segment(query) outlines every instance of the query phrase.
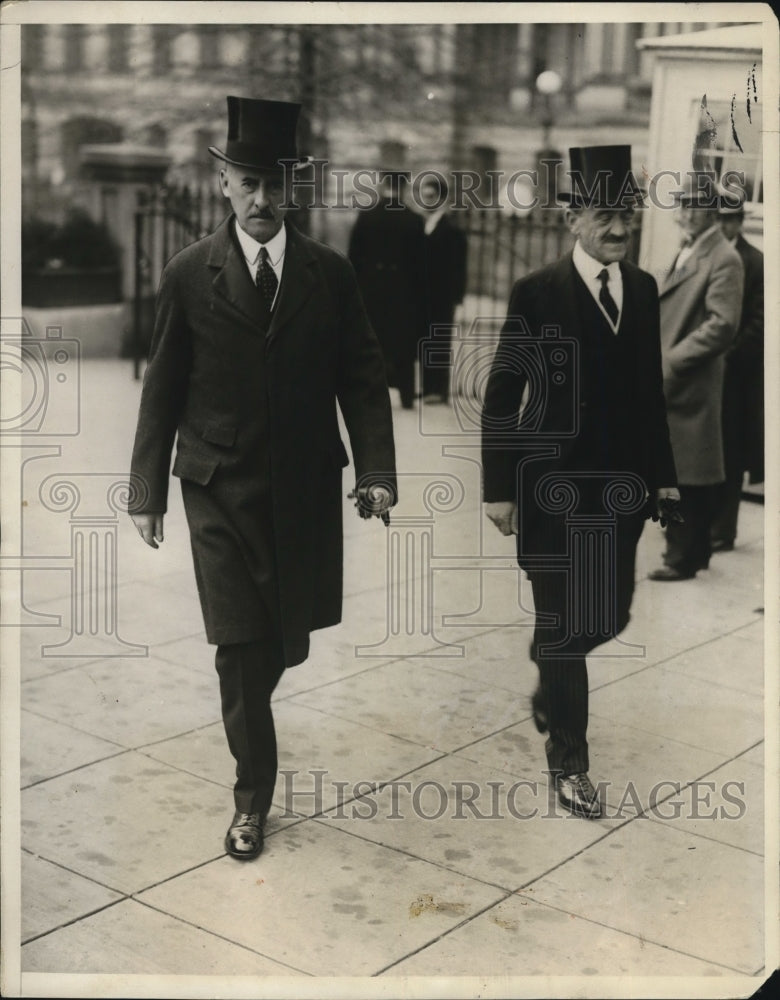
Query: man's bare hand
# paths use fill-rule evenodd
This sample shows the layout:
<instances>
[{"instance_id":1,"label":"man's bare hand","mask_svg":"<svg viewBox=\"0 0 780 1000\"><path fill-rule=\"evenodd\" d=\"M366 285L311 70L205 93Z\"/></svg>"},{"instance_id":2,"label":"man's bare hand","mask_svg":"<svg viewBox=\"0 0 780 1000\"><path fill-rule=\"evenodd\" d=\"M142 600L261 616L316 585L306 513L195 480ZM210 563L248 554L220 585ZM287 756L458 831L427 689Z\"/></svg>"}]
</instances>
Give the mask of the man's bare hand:
<instances>
[{"instance_id":1,"label":"man's bare hand","mask_svg":"<svg viewBox=\"0 0 780 1000\"><path fill-rule=\"evenodd\" d=\"M517 504L513 501L506 501L502 502L485 503L485 512L490 520L494 523L503 535L509 535L518 532L517 511Z\"/></svg>"},{"instance_id":2,"label":"man's bare hand","mask_svg":"<svg viewBox=\"0 0 780 1000\"><path fill-rule=\"evenodd\" d=\"M162 543L164 539L163 530L164 514L139 514L131 516L134 523L145 543L155 549L159 547L157 542Z\"/></svg>"}]
</instances>

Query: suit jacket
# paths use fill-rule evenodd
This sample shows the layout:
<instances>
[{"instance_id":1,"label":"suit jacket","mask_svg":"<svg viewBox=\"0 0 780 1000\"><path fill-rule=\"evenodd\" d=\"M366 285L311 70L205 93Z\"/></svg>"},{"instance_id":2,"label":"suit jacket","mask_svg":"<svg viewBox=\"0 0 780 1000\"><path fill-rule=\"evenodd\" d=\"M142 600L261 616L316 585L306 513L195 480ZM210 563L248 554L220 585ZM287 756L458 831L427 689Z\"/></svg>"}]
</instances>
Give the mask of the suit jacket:
<instances>
[{"instance_id":1,"label":"suit jacket","mask_svg":"<svg viewBox=\"0 0 780 1000\"><path fill-rule=\"evenodd\" d=\"M735 336L742 302L743 270L739 255L724 237L719 227L713 227L697 244L682 268L670 270L660 288L661 336L666 404L673 449L680 483L687 485L710 485L724 480L721 417L724 355Z\"/></svg>"},{"instance_id":2,"label":"suit jacket","mask_svg":"<svg viewBox=\"0 0 780 1000\"><path fill-rule=\"evenodd\" d=\"M162 274L149 361L145 375L131 468L142 488L130 504L131 512L165 512L172 445L179 435L173 474L181 479L207 636L212 643L245 642L261 637L280 614L288 666L306 657L309 630L340 622L342 582L342 469L349 461L338 430L337 400L349 432L357 480L384 481L395 491L394 450L390 405L380 349L366 316L351 266L339 253L289 228L281 286L269 326L234 233L232 216L211 235L185 248L170 261Z\"/></svg>"},{"instance_id":3,"label":"suit jacket","mask_svg":"<svg viewBox=\"0 0 780 1000\"><path fill-rule=\"evenodd\" d=\"M533 553L541 536L548 545L556 518L541 509L536 489L547 473L606 468L598 443L605 438L620 445L620 454L626 456L625 441L631 450L623 470L640 478L649 492L677 484L662 394L657 287L653 277L627 262L620 264L625 293L619 334L625 381L611 411L604 410L598 374L606 351L586 321L580 293L589 296L568 256L518 281L512 290L508 312L486 386L482 420L484 501L518 500L520 518L518 545L520 564L524 565L523 553ZM529 396L518 419L526 388Z\"/></svg>"}]
</instances>

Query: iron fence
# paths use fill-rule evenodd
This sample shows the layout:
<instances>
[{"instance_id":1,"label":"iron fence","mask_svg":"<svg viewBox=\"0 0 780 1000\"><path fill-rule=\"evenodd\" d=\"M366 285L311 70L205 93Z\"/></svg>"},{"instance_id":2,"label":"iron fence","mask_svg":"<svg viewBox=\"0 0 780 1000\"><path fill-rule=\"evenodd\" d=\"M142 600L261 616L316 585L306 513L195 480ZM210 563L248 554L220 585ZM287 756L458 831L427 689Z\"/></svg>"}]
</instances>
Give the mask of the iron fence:
<instances>
[{"instance_id":1,"label":"iron fence","mask_svg":"<svg viewBox=\"0 0 780 1000\"><path fill-rule=\"evenodd\" d=\"M202 185L192 184L161 186L140 199L135 215L134 252L135 268L133 326L133 355L135 376L139 376L140 364L148 349L153 323L154 298L164 264L181 248L213 231L226 215L229 207L211 182ZM537 209L523 215L476 209L453 213L453 220L466 232L468 245L467 295L490 299L502 307L506 306L513 283L519 278L557 259L571 247L572 239L562 209ZM636 213L628 257L637 262L642 213Z\"/></svg>"}]
</instances>

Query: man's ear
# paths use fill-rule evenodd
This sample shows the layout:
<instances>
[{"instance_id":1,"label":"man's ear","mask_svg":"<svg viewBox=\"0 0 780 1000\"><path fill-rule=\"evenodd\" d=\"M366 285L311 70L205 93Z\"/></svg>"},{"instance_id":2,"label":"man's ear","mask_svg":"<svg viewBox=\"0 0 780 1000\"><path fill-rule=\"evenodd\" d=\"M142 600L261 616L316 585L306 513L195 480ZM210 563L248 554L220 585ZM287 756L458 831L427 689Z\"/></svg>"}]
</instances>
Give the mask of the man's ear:
<instances>
[{"instance_id":1,"label":"man's ear","mask_svg":"<svg viewBox=\"0 0 780 1000\"><path fill-rule=\"evenodd\" d=\"M227 184L227 172L225 168L220 168L219 173L219 178L220 188L223 195L227 197L228 193Z\"/></svg>"},{"instance_id":2,"label":"man's ear","mask_svg":"<svg viewBox=\"0 0 780 1000\"><path fill-rule=\"evenodd\" d=\"M564 218L570 231L571 232L576 235L581 214L579 210L568 206L564 210Z\"/></svg>"}]
</instances>

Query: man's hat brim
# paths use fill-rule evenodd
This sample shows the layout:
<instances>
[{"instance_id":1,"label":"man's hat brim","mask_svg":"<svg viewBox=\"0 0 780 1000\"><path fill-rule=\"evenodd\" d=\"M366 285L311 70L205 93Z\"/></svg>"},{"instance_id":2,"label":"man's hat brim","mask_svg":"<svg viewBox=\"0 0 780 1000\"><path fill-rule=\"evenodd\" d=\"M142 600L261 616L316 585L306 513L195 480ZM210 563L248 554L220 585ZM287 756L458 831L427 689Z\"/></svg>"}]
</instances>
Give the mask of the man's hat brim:
<instances>
[{"instance_id":1,"label":"man's hat brim","mask_svg":"<svg viewBox=\"0 0 780 1000\"><path fill-rule=\"evenodd\" d=\"M630 208L646 208L645 194L644 190L636 188L634 194L626 196L615 202L605 202L599 199L589 200L582 199L578 194L570 192L556 192L556 199L563 207L578 208L593 208L618 211Z\"/></svg>"},{"instance_id":2,"label":"man's hat brim","mask_svg":"<svg viewBox=\"0 0 780 1000\"><path fill-rule=\"evenodd\" d=\"M214 146L208 146L208 152L214 157L234 166L257 171L274 171L283 170L285 166L291 166L294 171L312 162L309 156L302 157L284 158L284 164L278 160L274 162L265 162L265 157L259 156L255 160L249 156L246 160L238 160L231 158Z\"/></svg>"}]
</instances>

